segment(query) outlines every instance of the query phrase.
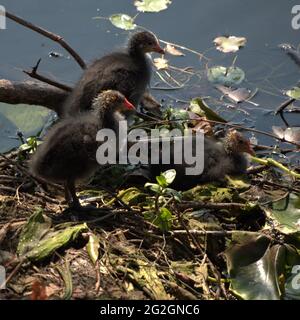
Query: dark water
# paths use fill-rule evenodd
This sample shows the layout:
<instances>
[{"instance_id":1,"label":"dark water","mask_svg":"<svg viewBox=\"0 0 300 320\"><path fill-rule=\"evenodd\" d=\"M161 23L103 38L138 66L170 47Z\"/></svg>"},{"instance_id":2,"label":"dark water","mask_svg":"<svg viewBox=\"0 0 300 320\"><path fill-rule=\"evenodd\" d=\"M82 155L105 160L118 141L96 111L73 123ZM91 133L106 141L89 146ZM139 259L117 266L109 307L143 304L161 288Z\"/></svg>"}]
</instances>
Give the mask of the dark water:
<instances>
[{"instance_id":1,"label":"dark water","mask_svg":"<svg viewBox=\"0 0 300 320\"><path fill-rule=\"evenodd\" d=\"M291 8L298 2L287 0L246 1L234 0L174 0L169 8L159 13L142 13L136 18L136 23L153 31L162 39L180 44L205 54L210 60L209 66L216 64L228 66L232 63L234 55L221 53L214 49L212 42L216 36L225 35L243 36L247 38L247 46L238 53L236 65L246 72L246 81L241 85L251 89L259 88L253 100L260 105L258 107L248 104L242 104L242 111L229 109L222 107L217 109L226 117L238 121L244 121L247 125L270 131L272 124L282 125L280 118L273 115L272 111L287 98L281 92L297 84L300 70L278 46L282 43L291 43L297 47L300 37L300 30L296 31L291 28ZM53 0L49 1L31 0L0 0L0 4L5 6L7 10L63 36L80 54L87 62L125 44L129 33L111 25L109 21L91 19L96 16L108 16L114 13L126 13L133 16L137 13L132 0ZM11 21L7 21L7 30L0 30L1 47L0 54L0 78L15 80L21 80L27 77L20 70L32 67L40 57L41 59L40 72L62 82L72 84L80 77L81 70L62 48L51 41ZM176 99L187 100L193 96L208 95L219 98L221 94L207 83L205 75L205 62L194 55L188 54L184 57L170 58L172 65L184 67L191 66L196 70L202 71L201 78L189 83L184 89L173 91L153 91L154 95L169 101ZM300 115L293 114L287 117L291 125L300 125ZM51 58L47 55L52 51L63 53L63 58ZM153 85L158 80L154 76ZM262 139L262 143L271 141Z\"/></svg>"}]
</instances>

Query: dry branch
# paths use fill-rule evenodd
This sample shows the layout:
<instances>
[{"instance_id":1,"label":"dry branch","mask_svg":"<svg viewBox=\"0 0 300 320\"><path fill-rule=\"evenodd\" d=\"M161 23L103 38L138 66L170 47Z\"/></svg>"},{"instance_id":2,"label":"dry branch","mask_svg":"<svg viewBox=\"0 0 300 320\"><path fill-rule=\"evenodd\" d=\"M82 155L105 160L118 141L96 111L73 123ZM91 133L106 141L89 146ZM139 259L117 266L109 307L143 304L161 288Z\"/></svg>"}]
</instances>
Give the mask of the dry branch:
<instances>
[{"instance_id":1,"label":"dry branch","mask_svg":"<svg viewBox=\"0 0 300 320\"><path fill-rule=\"evenodd\" d=\"M30 29L54 41L60 44L65 50L69 52L71 56L75 59L82 69L86 69L86 64L76 51L68 45L68 43L61 36L48 31L25 20L17 16L6 11L6 17Z\"/></svg>"},{"instance_id":2,"label":"dry branch","mask_svg":"<svg viewBox=\"0 0 300 320\"><path fill-rule=\"evenodd\" d=\"M20 104L39 105L44 106L55 111L60 114L61 107L63 103L68 95L68 92L54 87L50 85L35 81L16 82L3 79L0 79L0 101L11 104Z\"/></svg>"}]
</instances>

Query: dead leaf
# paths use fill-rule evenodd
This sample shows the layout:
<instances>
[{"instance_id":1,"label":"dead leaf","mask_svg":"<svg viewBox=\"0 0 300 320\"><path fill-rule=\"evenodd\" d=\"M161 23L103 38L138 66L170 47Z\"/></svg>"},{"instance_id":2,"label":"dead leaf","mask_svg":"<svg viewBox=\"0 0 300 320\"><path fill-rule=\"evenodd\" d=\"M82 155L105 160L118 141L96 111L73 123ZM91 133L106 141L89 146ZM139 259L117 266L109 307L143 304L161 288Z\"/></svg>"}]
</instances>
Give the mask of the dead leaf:
<instances>
[{"instance_id":1,"label":"dead leaf","mask_svg":"<svg viewBox=\"0 0 300 320\"><path fill-rule=\"evenodd\" d=\"M168 69L168 60L167 60L163 58L155 58L154 60L154 64L158 71L159 70Z\"/></svg>"},{"instance_id":2,"label":"dead leaf","mask_svg":"<svg viewBox=\"0 0 300 320\"><path fill-rule=\"evenodd\" d=\"M177 56L185 56L185 54L181 51L176 48L168 43L165 48L165 52L167 52L172 55Z\"/></svg>"},{"instance_id":3,"label":"dead leaf","mask_svg":"<svg viewBox=\"0 0 300 320\"><path fill-rule=\"evenodd\" d=\"M30 297L31 300L47 300L46 290L44 285L38 280L35 280L32 285L32 291Z\"/></svg>"},{"instance_id":4,"label":"dead leaf","mask_svg":"<svg viewBox=\"0 0 300 320\"><path fill-rule=\"evenodd\" d=\"M231 100L236 103L239 103L248 100L251 96L251 90L244 88L233 89L231 88L226 87L226 86L219 85L215 87L220 91L227 97Z\"/></svg>"},{"instance_id":5,"label":"dead leaf","mask_svg":"<svg viewBox=\"0 0 300 320\"><path fill-rule=\"evenodd\" d=\"M216 49L225 53L235 52L237 51L246 44L246 40L247 41L245 37L239 37L231 36L227 37L221 36L223 37L219 37L215 38L213 42L214 42L217 47L216 48Z\"/></svg>"},{"instance_id":6,"label":"dead leaf","mask_svg":"<svg viewBox=\"0 0 300 320\"><path fill-rule=\"evenodd\" d=\"M300 127L289 127L285 129L282 128L278 126L272 126L272 130L276 136L277 136L281 139L285 138L284 139L291 142L300 142Z\"/></svg>"}]
</instances>

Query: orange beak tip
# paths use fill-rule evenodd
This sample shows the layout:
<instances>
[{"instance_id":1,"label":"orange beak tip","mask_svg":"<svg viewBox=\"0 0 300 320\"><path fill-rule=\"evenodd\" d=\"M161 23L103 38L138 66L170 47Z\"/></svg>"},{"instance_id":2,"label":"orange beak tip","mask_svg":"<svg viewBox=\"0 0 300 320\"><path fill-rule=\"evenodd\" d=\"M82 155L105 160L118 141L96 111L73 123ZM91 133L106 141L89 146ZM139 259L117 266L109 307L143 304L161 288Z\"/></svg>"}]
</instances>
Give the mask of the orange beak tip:
<instances>
[{"instance_id":1,"label":"orange beak tip","mask_svg":"<svg viewBox=\"0 0 300 320\"><path fill-rule=\"evenodd\" d=\"M124 103L125 107L129 110L135 110L135 109L134 105L125 98Z\"/></svg>"}]
</instances>

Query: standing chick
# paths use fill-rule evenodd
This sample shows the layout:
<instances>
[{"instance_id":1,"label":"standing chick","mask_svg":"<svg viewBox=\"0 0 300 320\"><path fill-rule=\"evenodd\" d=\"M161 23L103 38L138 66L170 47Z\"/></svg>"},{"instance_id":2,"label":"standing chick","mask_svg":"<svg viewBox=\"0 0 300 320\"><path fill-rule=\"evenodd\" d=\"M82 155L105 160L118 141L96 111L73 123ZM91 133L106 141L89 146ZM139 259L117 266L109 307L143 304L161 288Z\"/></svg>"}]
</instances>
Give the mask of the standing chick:
<instances>
[{"instance_id":1,"label":"standing chick","mask_svg":"<svg viewBox=\"0 0 300 320\"><path fill-rule=\"evenodd\" d=\"M109 128L117 131L119 121L126 119L122 114L127 110L135 109L134 107L119 91L107 90L98 95L93 101L91 111L64 119L52 127L48 133L44 142L39 146L30 163L31 171L33 175L38 176L47 181L59 183L63 183L65 187L65 191L66 199L70 207L80 209L81 207L75 191L75 182L91 175L97 167L96 152L99 144L96 140L96 136L98 131L103 128Z\"/></svg>"},{"instance_id":2,"label":"standing chick","mask_svg":"<svg viewBox=\"0 0 300 320\"><path fill-rule=\"evenodd\" d=\"M128 98L135 107L140 103L150 81L151 75L151 70L146 53L153 52L164 53L164 51L160 46L158 40L155 35L146 31L142 31L134 34L130 39L126 51L122 52L114 52L103 57L97 60L88 67L68 98L63 108L63 115L67 116L71 116L81 111L85 111L91 108L92 99L101 91L110 89L119 91Z\"/></svg>"}]
</instances>

